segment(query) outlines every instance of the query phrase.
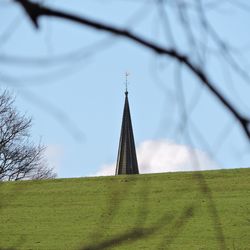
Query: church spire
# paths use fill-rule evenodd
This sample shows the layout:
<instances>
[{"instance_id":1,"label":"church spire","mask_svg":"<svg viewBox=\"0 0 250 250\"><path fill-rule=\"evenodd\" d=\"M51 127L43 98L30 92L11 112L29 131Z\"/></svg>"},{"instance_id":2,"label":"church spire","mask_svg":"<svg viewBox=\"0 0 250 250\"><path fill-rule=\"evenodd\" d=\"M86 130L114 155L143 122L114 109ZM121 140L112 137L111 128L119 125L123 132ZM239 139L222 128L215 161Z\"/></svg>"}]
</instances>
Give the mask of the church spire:
<instances>
[{"instance_id":1,"label":"church spire","mask_svg":"<svg viewBox=\"0 0 250 250\"><path fill-rule=\"evenodd\" d=\"M128 74L126 72L126 83L125 98L125 102L124 106L122 123L120 139L118 153L116 169L116 175L125 174L139 174L136 152L134 140L133 131L130 113L128 97L127 84L127 78Z\"/></svg>"}]
</instances>

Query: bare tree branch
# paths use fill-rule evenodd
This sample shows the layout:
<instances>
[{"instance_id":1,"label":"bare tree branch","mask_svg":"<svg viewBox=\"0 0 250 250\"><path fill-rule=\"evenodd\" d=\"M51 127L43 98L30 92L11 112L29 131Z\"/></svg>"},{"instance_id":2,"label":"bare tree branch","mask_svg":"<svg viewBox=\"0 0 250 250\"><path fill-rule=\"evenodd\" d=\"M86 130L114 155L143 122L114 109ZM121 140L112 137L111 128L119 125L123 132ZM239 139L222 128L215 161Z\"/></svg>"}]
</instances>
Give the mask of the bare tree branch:
<instances>
[{"instance_id":1,"label":"bare tree branch","mask_svg":"<svg viewBox=\"0 0 250 250\"><path fill-rule=\"evenodd\" d=\"M0 180L11 180L30 179L34 179L54 178L55 176L52 169L48 168L45 164L46 163L43 159L43 155L44 147L39 145L37 146L33 145L30 141L30 137L29 130L31 126L31 119L26 117L19 114L13 106L14 99L10 95L9 93L5 91L0 96Z\"/></svg>"}]
</instances>

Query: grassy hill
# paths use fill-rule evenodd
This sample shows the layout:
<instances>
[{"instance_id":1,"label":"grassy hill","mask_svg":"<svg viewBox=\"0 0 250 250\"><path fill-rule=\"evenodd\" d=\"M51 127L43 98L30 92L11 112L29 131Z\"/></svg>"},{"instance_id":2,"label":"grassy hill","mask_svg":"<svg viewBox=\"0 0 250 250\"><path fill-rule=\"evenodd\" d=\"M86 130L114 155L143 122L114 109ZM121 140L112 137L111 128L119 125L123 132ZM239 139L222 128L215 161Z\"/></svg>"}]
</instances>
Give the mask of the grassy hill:
<instances>
[{"instance_id":1,"label":"grassy hill","mask_svg":"<svg viewBox=\"0 0 250 250\"><path fill-rule=\"evenodd\" d=\"M81 249L85 250L110 249L217 249L224 247L231 249L250 249L250 169L237 169L214 171L158 174L133 176L62 179L44 181L25 181L0 184L0 249L17 249L34 250L38 249L55 250Z\"/></svg>"}]
</instances>

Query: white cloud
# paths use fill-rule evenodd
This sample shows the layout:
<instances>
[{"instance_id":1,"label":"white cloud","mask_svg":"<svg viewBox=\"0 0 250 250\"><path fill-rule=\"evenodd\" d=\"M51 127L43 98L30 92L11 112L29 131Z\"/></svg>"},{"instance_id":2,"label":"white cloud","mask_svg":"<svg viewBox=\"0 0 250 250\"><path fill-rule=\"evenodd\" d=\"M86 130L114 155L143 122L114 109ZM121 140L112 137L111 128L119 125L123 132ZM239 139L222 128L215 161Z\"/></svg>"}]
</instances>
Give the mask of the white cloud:
<instances>
[{"instance_id":1,"label":"white cloud","mask_svg":"<svg viewBox=\"0 0 250 250\"><path fill-rule=\"evenodd\" d=\"M141 143L137 148L137 155L140 173L152 173L169 172L182 171L203 170L219 169L218 164L213 161L206 153L198 149L194 149L186 145L177 144L166 140L148 140ZM103 165L100 169L95 175L97 176L110 175L114 175L116 163L107 165Z\"/></svg>"},{"instance_id":2,"label":"white cloud","mask_svg":"<svg viewBox=\"0 0 250 250\"><path fill-rule=\"evenodd\" d=\"M56 172L58 172L61 162L63 154L63 149L61 145L49 144L51 145L47 145L44 153L45 157L45 158L48 162L49 166L54 168Z\"/></svg>"},{"instance_id":3,"label":"white cloud","mask_svg":"<svg viewBox=\"0 0 250 250\"><path fill-rule=\"evenodd\" d=\"M114 163L112 164L108 164L101 166L100 170L97 170L99 171L95 174L93 175L96 176L107 176L114 175L115 171L115 168L116 164Z\"/></svg>"}]
</instances>

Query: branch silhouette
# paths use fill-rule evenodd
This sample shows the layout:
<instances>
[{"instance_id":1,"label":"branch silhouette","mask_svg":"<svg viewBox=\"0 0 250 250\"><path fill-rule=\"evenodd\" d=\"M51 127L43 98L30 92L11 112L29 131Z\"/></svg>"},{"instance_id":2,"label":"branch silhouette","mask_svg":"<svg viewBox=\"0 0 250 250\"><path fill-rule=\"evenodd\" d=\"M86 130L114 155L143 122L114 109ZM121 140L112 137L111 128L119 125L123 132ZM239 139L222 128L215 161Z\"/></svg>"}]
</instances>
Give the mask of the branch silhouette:
<instances>
[{"instance_id":1,"label":"branch silhouette","mask_svg":"<svg viewBox=\"0 0 250 250\"><path fill-rule=\"evenodd\" d=\"M160 55L164 55L172 58L176 60L180 63L186 66L207 88L220 102L231 114L238 122L249 141L250 139L250 119L246 117L237 110L234 106L218 89L210 80L203 70L199 66L192 63L189 57L179 52L175 49L163 47L153 42L139 36L126 29L118 28L114 26L102 23L85 17L79 16L62 11L46 7L40 4L31 2L27 0L13 0L22 6L32 22L37 29L39 28L38 18L42 16L55 17L60 18L78 23L100 31L105 31L110 33L130 40Z\"/></svg>"}]
</instances>

